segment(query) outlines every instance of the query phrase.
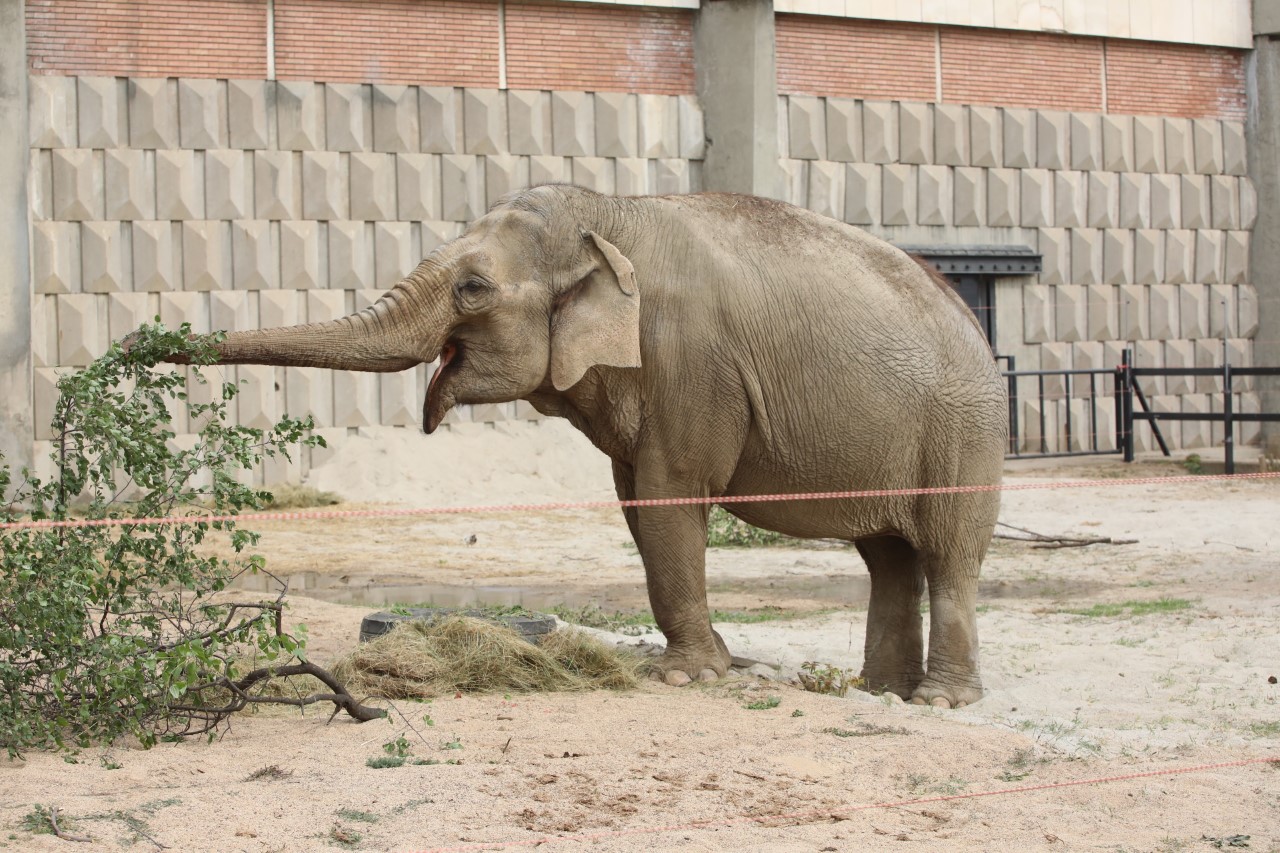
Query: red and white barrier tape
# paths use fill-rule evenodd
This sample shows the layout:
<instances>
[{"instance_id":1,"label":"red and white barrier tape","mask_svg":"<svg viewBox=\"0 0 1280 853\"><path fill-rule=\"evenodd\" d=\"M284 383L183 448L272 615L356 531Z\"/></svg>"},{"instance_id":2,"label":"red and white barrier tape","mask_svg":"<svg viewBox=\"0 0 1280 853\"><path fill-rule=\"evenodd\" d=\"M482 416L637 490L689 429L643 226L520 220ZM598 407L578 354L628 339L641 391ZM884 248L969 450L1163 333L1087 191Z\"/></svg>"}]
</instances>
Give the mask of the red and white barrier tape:
<instances>
[{"instance_id":1,"label":"red and white barrier tape","mask_svg":"<svg viewBox=\"0 0 1280 853\"><path fill-rule=\"evenodd\" d=\"M1280 472L1259 472L1255 473L1060 481L894 489L855 490L803 493L564 502L407 508L386 507L365 509L274 512L253 512L238 514L196 514L158 517L17 521L0 523L0 530L134 526L139 525L162 525L199 522L296 520L418 516L637 507L641 508L689 505L927 496L1010 491L1198 483L1214 481L1248 481L1280 478Z\"/></svg>"}]
</instances>

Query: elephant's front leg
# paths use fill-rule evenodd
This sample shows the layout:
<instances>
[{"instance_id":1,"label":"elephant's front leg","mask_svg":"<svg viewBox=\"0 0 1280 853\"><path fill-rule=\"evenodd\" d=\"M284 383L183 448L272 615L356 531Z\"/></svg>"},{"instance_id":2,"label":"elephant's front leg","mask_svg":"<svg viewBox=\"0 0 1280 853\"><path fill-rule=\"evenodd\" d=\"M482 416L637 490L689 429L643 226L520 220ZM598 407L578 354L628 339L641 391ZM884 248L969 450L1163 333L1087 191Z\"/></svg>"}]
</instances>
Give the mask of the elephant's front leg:
<instances>
[{"instance_id":1,"label":"elephant's front leg","mask_svg":"<svg viewBox=\"0 0 1280 853\"><path fill-rule=\"evenodd\" d=\"M730 663L730 655L722 639L711 627L706 595L705 562L708 504L631 508L625 511L644 564L648 595L655 619L667 642L667 649L654 666L668 683L678 686L694 679L711 680L726 674ZM707 495L706 486L675 487L667 480L647 485L642 471L638 477L630 470L620 470L615 465L615 478L619 494L624 499Z\"/></svg>"}]
</instances>

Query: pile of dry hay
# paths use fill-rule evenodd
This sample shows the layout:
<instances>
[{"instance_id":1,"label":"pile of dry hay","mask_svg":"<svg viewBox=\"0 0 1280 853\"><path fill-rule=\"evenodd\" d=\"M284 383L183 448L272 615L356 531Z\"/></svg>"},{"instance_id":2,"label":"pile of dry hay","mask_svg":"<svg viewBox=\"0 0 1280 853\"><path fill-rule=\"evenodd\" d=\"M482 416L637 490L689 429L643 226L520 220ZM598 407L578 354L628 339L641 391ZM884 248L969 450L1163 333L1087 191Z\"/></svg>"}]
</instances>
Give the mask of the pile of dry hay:
<instances>
[{"instance_id":1,"label":"pile of dry hay","mask_svg":"<svg viewBox=\"0 0 1280 853\"><path fill-rule=\"evenodd\" d=\"M336 664L333 671L353 695L401 699L428 699L454 692L525 691L565 691L599 689L627 689L637 686L645 661L639 656L605 644L579 631L561 629L547 634L536 647L508 627L479 619L458 616L399 624L389 633L363 644Z\"/></svg>"}]
</instances>

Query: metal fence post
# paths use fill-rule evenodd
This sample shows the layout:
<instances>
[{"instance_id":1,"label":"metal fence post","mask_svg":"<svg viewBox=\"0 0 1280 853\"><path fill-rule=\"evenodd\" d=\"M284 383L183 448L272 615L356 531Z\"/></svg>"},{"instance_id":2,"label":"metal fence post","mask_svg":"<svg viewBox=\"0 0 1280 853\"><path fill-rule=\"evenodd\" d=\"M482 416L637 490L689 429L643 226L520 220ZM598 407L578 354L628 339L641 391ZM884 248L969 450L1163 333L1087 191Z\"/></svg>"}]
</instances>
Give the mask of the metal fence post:
<instances>
[{"instance_id":1,"label":"metal fence post","mask_svg":"<svg viewBox=\"0 0 1280 853\"><path fill-rule=\"evenodd\" d=\"M1127 346L1122 352L1122 362L1118 372L1118 386L1120 390L1121 432L1124 455L1124 461L1130 463L1134 461L1133 418L1133 382L1131 358L1131 351Z\"/></svg>"},{"instance_id":2,"label":"metal fence post","mask_svg":"<svg viewBox=\"0 0 1280 853\"><path fill-rule=\"evenodd\" d=\"M1234 474L1234 417L1232 395L1232 374L1230 362L1224 352L1223 383L1224 396L1223 411L1224 439L1224 463L1225 473L1229 475Z\"/></svg>"}]
</instances>

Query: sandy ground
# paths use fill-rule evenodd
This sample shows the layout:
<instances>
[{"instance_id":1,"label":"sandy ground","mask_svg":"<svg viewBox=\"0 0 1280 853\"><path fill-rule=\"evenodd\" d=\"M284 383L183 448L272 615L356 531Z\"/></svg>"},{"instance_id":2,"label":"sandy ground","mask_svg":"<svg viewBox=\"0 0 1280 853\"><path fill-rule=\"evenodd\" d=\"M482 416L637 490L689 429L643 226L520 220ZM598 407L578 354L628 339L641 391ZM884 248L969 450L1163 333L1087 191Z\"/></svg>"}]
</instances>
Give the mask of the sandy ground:
<instances>
[{"instance_id":1,"label":"sandy ground","mask_svg":"<svg viewBox=\"0 0 1280 853\"><path fill-rule=\"evenodd\" d=\"M135 849L293 851L324 849L417 850L549 849L798 851L904 849L913 845L948 850L1280 850L1280 764L1254 764L986 797L940 800L936 798L1280 756L1280 481L1103 486L1006 492L1002 521L1044 533L1135 538L1138 544L1050 550L998 539L985 566L979 617L986 698L960 712L918 708L861 693L835 698L752 677L677 689L655 684L626 694L478 696L399 704L394 727L277 710L242 716L219 742L164 744L146 752L124 746L82 754L74 765L46 753L0 764L0 845L23 850ZM313 659L326 663L354 642L362 616L388 600L639 608L645 604L640 561L616 510L569 511L256 524L271 569L292 579L292 620L308 624ZM567 428L551 423L424 439L406 431L345 446L312 480L362 505L375 501L419 506L610 498L607 464ZM781 606L789 619L717 626L735 654L781 665L784 678L807 660L859 669L867 592L864 568L849 548L822 547L711 551L707 559L711 604L722 611ZM1013 463L1007 481L1029 483L1183 473L1171 465L1093 461L1078 463ZM57 806L84 845L29 833L21 823L37 804ZM364 763L401 732L419 757L462 762L373 770ZM1162 610L1135 613L1132 603L1172 599ZM251 773L277 764L282 778L249 780ZM746 708L772 694L781 700L773 709ZM894 807L863 807L902 800L933 800Z\"/></svg>"}]
</instances>

